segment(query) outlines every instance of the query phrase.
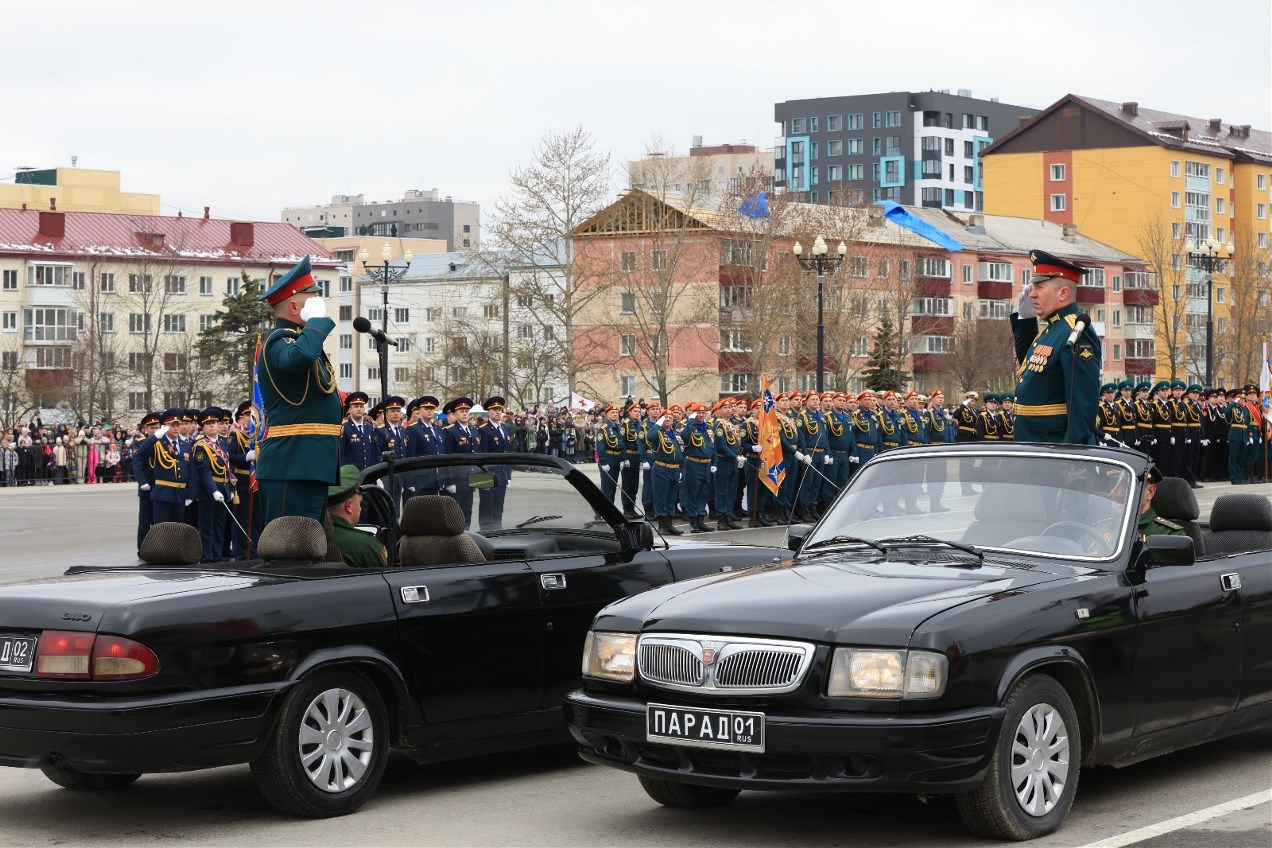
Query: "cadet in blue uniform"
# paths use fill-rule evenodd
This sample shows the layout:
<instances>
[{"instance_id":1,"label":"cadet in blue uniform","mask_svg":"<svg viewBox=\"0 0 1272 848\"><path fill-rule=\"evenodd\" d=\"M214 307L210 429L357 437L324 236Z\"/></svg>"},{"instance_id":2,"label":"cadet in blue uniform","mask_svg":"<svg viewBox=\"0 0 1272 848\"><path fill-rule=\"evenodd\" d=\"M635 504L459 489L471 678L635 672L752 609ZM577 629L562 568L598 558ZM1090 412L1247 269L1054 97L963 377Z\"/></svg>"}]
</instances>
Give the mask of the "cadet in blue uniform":
<instances>
[{"instance_id":1,"label":"cadet in blue uniform","mask_svg":"<svg viewBox=\"0 0 1272 848\"><path fill-rule=\"evenodd\" d=\"M640 406L633 402L623 412L619 427L622 450L622 459L620 463L622 502L623 513L626 518L633 519L639 517L636 508L640 470L639 466L641 450L639 444L642 438L640 415L641 411Z\"/></svg>"},{"instance_id":2,"label":"cadet in blue uniform","mask_svg":"<svg viewBox=\"0 0 1272 848\"><path fill-rule=\"evenodd\" d=\"M876 455L881 449L881 436L876 408L876 393L868 389L857 395L858 407L852 414L852 433L856 455L858 459L857 467L863 465Z\"/></svg>"},{"instance_id":3,"label":"cadet in blue uniform","mask_svg":"<svg viewBox=\"0 0 1272 848\"><path fill-rule=\"evenodd\" d=\"M804 401L804 409L795 416L799 448L795 458L806 467L800 484L794 516L796 520L815 521L821 516L818 506L825 473L827 437L820 409L821 397L814 391L810 391Z\"/></svg>"},{"instance_id":4,"label":"cadet in blue uniform","mask_svg":"<svg viewBox=\"0 0 1272 848\"><path fill-rule=\"evenodd\" d=\"M440 400L430 395L425 395L415 400L419 416L417 421L408 427L413 457L443 455L445 451L443 428L435 419L437 409L440 405ZM435 495L441 493L444 485L441 479L441 473L435 469L425 469L413 473L412 485L410 495L420 494Z\"/></svg>"},{"instance_id":5,"label":"cadet in blue uniform","mask_svg":"<svg viewBox=\"0 0 1272 848\"><path fill-rule=\"evenodd\" d=\"M647 439L651 430L655 427L654 421L662 415L661 403L656 399L650 401L645 408L646 416L641 425L638 445L642 482L640 491L645 517L651 518L655 517L652 477L652 464L647 453Z\"/></svg>"},{"instance_id":6,"label":"cadet in blue uniform","mask_svg":"<svg viewBox=\"0 0 1272 848\"><path fill-rule=\"evenodd\" d=\"M763 399L758 397L751 405L751 415L744 420L741 429L740 452L746 461L741 471L745 491L746 507L750 515L750 526L774 526L776 518L772 513L775 499L765 486L759 482L758 472L761 464L761 454L763 447L760 443L759 432L759 417L762 413ZM791 469L788 473L788 479L793 478L795 470Z\"/></svg>"},{"instance_id":7,"label":"cadet in blue uniform","mask_svg":"<svg viewBox=\"0 0 1272 848\"><path fill-rule=\"evenodd\" d=\"M345 398L345 409L347 418L342 425L340 448L341 465L352 465L361 471L381 461L376 441L374 427L366 416L367 394L361 391L353 391Z\"/></svg>"},{"instance_id":8,"label":"cadet in blue uniform","mask_svg":"<svg viewBox=\"0 0 1272 848\"><path fill-rule=\"evenodd\" d=\"M131 460L134 479L138 486L139 506L138 516L137 547L139 559L141 545L153 522L152 502L150 493L153 488L153 479L148 464L142 457L139 450L135 448ZM140 420L139 429L146 438L150 437L161 424L161 415L157 412L149 412ZM138 448L142 442L137 442Z\"/></svg>"},{"instance_id":9,"label":"cadet in blue uniform","mask_svg":"<svg viewBox=\"0 0 1272 848\"><path fill-rule=\"evenodd\" d=\"M413 446L403 418L405 400L398 396L388 396L383 402L385 425L376 431L376 448L380 453L392 452L396 462L412 456ZM389 490L395 507L400 509L402 496L411 482L410 473L395 473L389 484Z\"/></svg>"},{"instance_id":10,"label":"cadet in blue uniform","mask_svg":"<svg viewBox=\"0 0 1272 848\"><path fill-rule=\"evenodd\" d=\"M680 495L681 507L692 529L698 532L710 532L712 528L706 525L707 505L713 491L712 476L716 469L714 435L706 420L707 407L698 401L686 405L686 418L680 429L684 454L684 474Z\"/></svg>"},{"instance_id":11,"label":"cadet in blue uniform","mask_svg":"<svg viewBox=\"0 0 1272 848\"><path fill-rule=\"evenodd\" d=\"M448 424L443 430L443 453L450 455L459 454L474 454L480 452L480 440L476 427L470 423L470 413L473 403L469 397L460 397L452 400L443 407L443 411L447 416ZM443 479L445 492L457 501L465 518L465 530L471 525L473 490L466 481L471 468L467 466L458 466Z\"/></svg>"},{"instance_id":12,"label":"cadet in blue uniform","mask_svg":"<svg viewBox=\"0 0 1272 848\"><path fill-rule=\"evenodd\" d=\"M263 504L264 524L281 515L302 515L321 522L326 511L328 487L338 481L341 405L331 362L323 351L323 343L336 324L326 314L326 305L313 278L307 256L260 296L274 308L275 324L263 339L258 373L267 431L265 441L258 446L256 475Z\"/></svg>"},{"instance_id":13,"label":"cadet in blue uniform","mask_svg":"<svg viewBox=\"0 0 1272 848\"><path fill-rule=\"evenodd\" d=\"M932 444L952 443L955 439L956 426L952 418L944 408L945 396L943 390L937 389L931 393L925 415ZM926 463L926 490L930 504L929 513L937 513L949 511L941 502L947 477L946 465L943 461Z\"/></svg>"},{"instance_id":14,"label":"cadet in blue uniform","mask_svg":"<svg viewBox=\"0 0 1272 848\"><path fill-rule=\"evenodd\" d=\"M598 463L600 474L600 486L602 494L610 503L614 503L621 467L624 457L621 432L618 424L619 410L614 404L605 404L600 411L603 419L597 428Z\"/></svg>"},{"instance_id":15,"label":"cadet in blue uniform","mask_svg":"<svg viewBox=\"0 0 1272 848\"><path fill-rule=\"evenodd\" d=\"M736 401L730 398L718 401L713 411L714 417L712 425L715 450L714 498L717 520L715 530L720 531L742 528L732 520L739 472L745 461L742 451L741 434L731 419Z\"/></svg>"},{"instance_id":16,"label":"cadet in blue uniform","mask_svg":"<svg viewBox=\"0 0 1272 848\"><path fill-rule=\"evenodd\" d=\"M181 418L181 410L173 408L165 411L162 417L162 425L142 442L137 452L146 464L148 476L152 483L150 491L153 523L184 522L185 503L188 498L187 489L190 479L190 454L176 430Z\"/></svg>"},{"instance_id":17,"label":"cadet in blue uniform","mask_svg":"<svg viewBox=\"0 0 1272 848\"><path fill-rule=\"evenodd\" d=\"M857 457L851 417L847 410L848 396L842 392L835 392L831 400L831 408L825 411L828 455L832 457L833 463L827 467L826 472L829 481L823 485L822 499L819 505L823 511L828 509L838 495L847 484L856 465L854 461Z\"/></svg>"},{"instance_id":18,"label":"cadet in blue uniform","mask_svg":"<svg viewBox=\"0 0 1272 848\"><path fill-rule=\"evenodd\" d=\"M235 481L235 496L231 511L238 523L230 522L230 550L235 560L249 560L249 550L260 530L252 526L254 520L260 518L259 512L252 509L251 474L251 464L255 459L255 454L248 431L250 427L251 401L243 401L235 408L233 425L227 433L226 444Z\"/></svg>"},{"instance_id":19,"label":"cadet in blue uniform","mask_svg":"<svg viewBox=\"0 0 1272 848\"><path fill-rule=\"evenodd\" d=\"M502 529L505 498L512 470L506 466L497 466L490 469L495 477L495 484L493 488L479 490L479 531ZM480 453L512 453L512 442L503 419L506 400L500 396L492 396L484 404L489 419L478 428Z\"/></svg>"},{"instance_id":20,"label":"cadet in blue uniform","mask_svg":"<svg viewBox=\"0 0 1272 848\"><path fill-rule=\"evenodd\" d=\"M675 514L678 491L684 455L681 437L673 428L672 407L658 418L646 434L646 456L651 465L654 501L654 513L660 532L665 535L683 535L681 531L673 525L672 520Z\"/></svg>"},{"instance_id":21,"label":"cadet in blue uniform","mask_svg":"<svg viewBox=\"0 0 1272 848\"><path fill-rule=\"evenodd\" d=\"M1075 301L1076 287L1085 269L1039 250L1033 250L1029 256L1034 268L1033 276L1018 299L1018 310L1011 318L1018 366L1016 391L1016 440L1029 442L1093 444L1102 356L1100 341L1090 325L1077 332L1080 311ZM1046 322L1040 332L1037 318ZM1076 333L1077 337L1071 345L1069 339Z\"/></svg>"},{"instance_id":22,"label":"cadet in blue uniform","mask_svg":"<svg viewBox=\"0 0 1272 848\"><path fill-rule=\"evenodd\" d=\"M227 532L228 518L227 511L234 496L234 483L231 476L230 459L219 440L217 432L221 412L219 408L209 407L201 412L199 421L202 431L193 448L194 472L191 477L194 493L199 503L199 532L203 550L201 562L211 563L220 561L224 552L223 547Z\"/></svg>"}]
</instances>

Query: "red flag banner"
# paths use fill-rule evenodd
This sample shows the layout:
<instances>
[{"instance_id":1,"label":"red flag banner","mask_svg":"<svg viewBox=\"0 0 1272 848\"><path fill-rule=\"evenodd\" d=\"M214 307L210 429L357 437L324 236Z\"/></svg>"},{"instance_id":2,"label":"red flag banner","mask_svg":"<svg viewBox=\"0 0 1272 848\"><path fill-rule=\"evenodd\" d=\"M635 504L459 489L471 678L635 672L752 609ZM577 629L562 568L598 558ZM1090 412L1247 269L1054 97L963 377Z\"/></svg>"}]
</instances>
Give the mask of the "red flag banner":
<instances>
[{"instance_id":1,"label":"red flag banner","mask_svg":"<svg viewBox=\"0 0 1272 848\"><path fill-rule=\"evenodd\" d=\"M761 381L762 401L761 413L758 422L759 442L761 446L759 478L775 497L786 474L780 436L780 426L774 399L766 376L762 375Z\"/></svg>"}]
</instances>

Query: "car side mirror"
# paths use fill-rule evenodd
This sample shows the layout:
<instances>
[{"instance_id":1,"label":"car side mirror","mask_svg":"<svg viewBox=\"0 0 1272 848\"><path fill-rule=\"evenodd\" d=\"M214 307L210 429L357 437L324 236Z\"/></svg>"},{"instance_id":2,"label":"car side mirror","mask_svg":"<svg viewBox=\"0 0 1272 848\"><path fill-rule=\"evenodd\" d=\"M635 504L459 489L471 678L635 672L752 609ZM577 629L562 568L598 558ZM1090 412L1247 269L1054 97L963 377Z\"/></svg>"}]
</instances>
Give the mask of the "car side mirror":
<instances>
[{"instance_id":1,"label":"car side mirror","mask_svg":"<svg viewBox=\"0 0 1272 848\"><path fill-rule=\"evenodd\" d=\"M468 487L476 490L485 489L492 489L496 487L496 478L492 473L484 472L474 472L467 475L467 483Z\"/></svg>"},{"instance_id":2,"label":"car side mirror","mask_svg":"<svg viewBox=\"0 0 1272 848\"><path fill-rule=\"evenodd\" d=\"M637 534L639 547L643 549L652 549L655 541L653 526L646 521L640 521L637 525Z\"/></svg>"},{"instance_id":3,"label":"car side mirror","mask_svg":"<svg viewBox=\"0 0 1272 848\"><path fill-rule=\"evenodd\" d=\"M1138 562L1142 568L1158 566L1183 566L1195 564L1196 554L1192 538L1186 535L1181 536L1171 535L1147 536L1143 543L1143 549Z\"/></svg>"},{"instance_id":4,"label":"car side mirror","mask_svg":"<svg viewBox=\"0 0 1272 848\"><path fill-rule=\"evenodd\" d=\"M798 552L813 529L812 525L806 524L796 524L788 527L786 546L790 551Z\"/></svg>"}]
</instances>

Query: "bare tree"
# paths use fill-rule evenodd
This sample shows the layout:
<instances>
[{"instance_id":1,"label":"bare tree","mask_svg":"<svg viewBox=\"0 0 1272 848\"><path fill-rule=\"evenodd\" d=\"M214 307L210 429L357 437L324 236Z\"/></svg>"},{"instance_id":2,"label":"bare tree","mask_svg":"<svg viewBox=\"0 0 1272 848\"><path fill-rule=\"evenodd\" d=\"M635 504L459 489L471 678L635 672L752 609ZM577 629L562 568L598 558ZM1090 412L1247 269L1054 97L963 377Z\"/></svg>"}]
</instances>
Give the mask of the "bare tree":
<instances>
[{"instance_id":1,"label":"bare tree","mask_svg":"<svg viewBox=\"0 0 1272 848\"><path fill-rule=\"evenodd\" d=\"M72 349L73 373L69 396L70 405L83 419L91 422L103 418L113 418L122 411L118 393L122 385L124 350L117 311L116 276L113 272L114 263L91 262L84 273L83 286L76 289L74 301L80 317L76 341Z\"/></svg>"},{"instance_id":2,"label":"bare tree","mask_svg":"<svg viewBox=\"0 0 1272 848\"><path fill-rule=\"evenodd\" d=\"M1252 382L1258 384L1257 376L1262 368L1262 344L1272 340L1272 283L1269 279L1269 268L1272 263L1272 255L1267 247L1259 248L1253 233L1246 232L1235 239L1233 258L1224 263L1228 293L1228 318L1222 322L1222 332L1217 327L1214 335L1215 375L1228 381L1230 386ZM1216 287L1226 279L1216 271Z\"/></svg>"},{"instance_id":3,"label":"bare tree","mask_svg":"<svg viewBox=\"0 0 1272 848\"><path fill-rule=\"evenodd\" d=\"M954 350L946 356L947 372L957 384L960 393L972 390L982 391L991 387L1003 388L1015 385L1015 358L1013 337L1004 329L1002 320L971 318L960 318L955 322Z\"/></svg>"},{"instance_id":4,"label":"bare tree","mask_svg":"<svg viewBox=\"0 0 1272 848\"><path fill-rule=\"evenodd\" d=\"M1183 243L1173 238L1170 221L1159 211L1147 220L1138 235L1139 252L1158 282L1159 302L1155 312L1155 336L1157 343L1157 360L1161 364L1164 353L1171 378L1182 377L1181 371L1189 354L1190 335L1187 314L1187 291L1186 266Z\"/></svg>"},{"instance_id":5,"label":"bare tree","mask_svg":"<svg viewBox=\"0 0 1272 848\"><path fill-rule=\"evenodd\" d=\"M27 386L26 367L24 346L19 333L2 333L0 337L0 429L9 430L24 421L34 406L34 400Z\"/></svg>"}]
</instances>

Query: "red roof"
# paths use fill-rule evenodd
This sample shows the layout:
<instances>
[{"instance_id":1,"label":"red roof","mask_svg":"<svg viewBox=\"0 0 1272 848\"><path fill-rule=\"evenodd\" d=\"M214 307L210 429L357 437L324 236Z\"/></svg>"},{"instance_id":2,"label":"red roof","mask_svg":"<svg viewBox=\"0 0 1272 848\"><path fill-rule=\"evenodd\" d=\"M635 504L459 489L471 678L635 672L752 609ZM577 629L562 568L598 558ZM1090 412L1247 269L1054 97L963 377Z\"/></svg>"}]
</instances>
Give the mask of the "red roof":
<instances>
[{"instance_id":1,"label":"red roof","mask_svg":"<svg viewBox=\"0 0 1272 848\"><path fill-rule=\"evenodd\" d=\"M293 264L308 254L316 267L334 267L340 264L335 257L292 225L278 222L239 222L222 219L85 212L57 212L0 208L0 256L13 255L82 259L87 257L125 260L149 257L205 264ZM40 234L41 216L61 215L64 235L56 238ZM236 243L235 235L243 242L250 227L252 245Z\"/></svg>"}]
</instances>

